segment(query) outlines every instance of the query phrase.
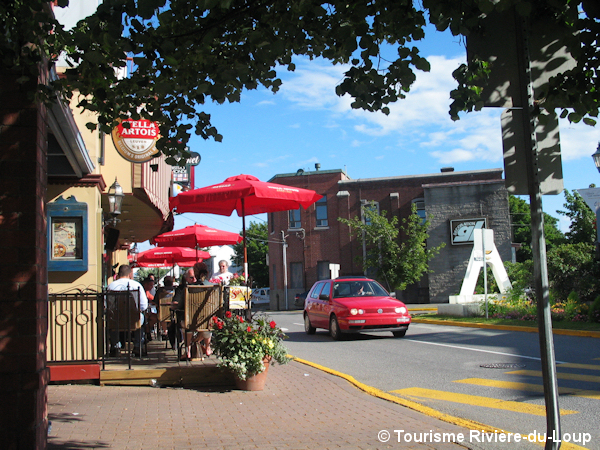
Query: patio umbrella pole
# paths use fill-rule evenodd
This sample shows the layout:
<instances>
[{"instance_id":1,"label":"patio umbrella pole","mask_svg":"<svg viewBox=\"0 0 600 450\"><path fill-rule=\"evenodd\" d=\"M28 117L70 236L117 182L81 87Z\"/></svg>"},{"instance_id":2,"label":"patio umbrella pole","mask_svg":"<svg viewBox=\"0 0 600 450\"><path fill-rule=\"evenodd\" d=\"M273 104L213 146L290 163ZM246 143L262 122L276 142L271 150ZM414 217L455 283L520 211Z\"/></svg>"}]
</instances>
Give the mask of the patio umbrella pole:
<instances>
[{"instance_id":1,"label":"patio umbrella pole","mask_svg":"<svg viewBox=\"0 0 600 450\"><path fill-rule=\"evenodd\" d=\"M242 211L243 233L243 238L244 260L244 276L247 283L248 280L248 270L247 253L246 238L245 217L245 205L244 198L242 198L241 201Z\"/></svg>"}]
</instances>

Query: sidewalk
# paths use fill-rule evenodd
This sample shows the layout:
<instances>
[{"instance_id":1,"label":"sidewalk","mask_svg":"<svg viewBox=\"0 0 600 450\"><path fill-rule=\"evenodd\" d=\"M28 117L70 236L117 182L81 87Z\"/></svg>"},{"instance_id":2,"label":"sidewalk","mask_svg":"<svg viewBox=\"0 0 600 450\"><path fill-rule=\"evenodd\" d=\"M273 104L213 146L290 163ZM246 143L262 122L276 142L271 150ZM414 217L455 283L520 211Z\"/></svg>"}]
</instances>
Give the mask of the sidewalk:
<instances>
[{"instance_id":1,"label":"sidewalk","mask_svg":"<svg viewBox=\"0 0 600 450\"><path fill-rule=\"evenodd\" d=\"M294 361L287 365L270 367L265 391L249 392L233 390L76 385L50 385L48 389L48 413L52 426L48 440L48 449L316 449L451 449L476 448L469 441L469 430L428 416L397 404L366 394L342 378ZM461 443L443 442L431 443L436 433L463 433L466 439ZM380 442L378 432L388 430L392 434L388 442ZM404 437L398 443L398 434L392 430L404 430ZM424 439L427 443L404 442Z\"/></svg>"}]
</instances>

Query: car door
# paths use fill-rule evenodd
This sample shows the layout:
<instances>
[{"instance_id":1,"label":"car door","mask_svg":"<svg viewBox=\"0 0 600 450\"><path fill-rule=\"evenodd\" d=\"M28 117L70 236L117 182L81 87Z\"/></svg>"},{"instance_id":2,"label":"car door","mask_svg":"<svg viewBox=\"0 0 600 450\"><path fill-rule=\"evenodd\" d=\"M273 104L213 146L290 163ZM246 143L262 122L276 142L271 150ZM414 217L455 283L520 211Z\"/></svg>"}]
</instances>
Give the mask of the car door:
<instances>
[{"instance_id":1,"label":"car door","mask_svg":"<svg viewBox=\"0 0 600 450\"><path fill-rule=\"evenodd\" d=\"M315 327L324 327L323 322L323 309L322 300L319 299L319 294L323 288L324 282L319 282L314 285L312 289L307 296L306 301L306 307L305 309L307 313L311 323Z\"/></svg>"}]
</instances>

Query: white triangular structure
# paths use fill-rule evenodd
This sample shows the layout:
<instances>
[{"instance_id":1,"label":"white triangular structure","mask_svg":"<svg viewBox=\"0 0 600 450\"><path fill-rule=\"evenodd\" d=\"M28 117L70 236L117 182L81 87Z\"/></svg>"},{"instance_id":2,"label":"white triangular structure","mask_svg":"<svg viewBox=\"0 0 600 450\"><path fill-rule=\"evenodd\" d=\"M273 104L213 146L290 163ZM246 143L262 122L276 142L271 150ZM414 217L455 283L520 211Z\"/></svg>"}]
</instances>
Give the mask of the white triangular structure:
<instances>
[{"instance_id":1,"label":"white triangular structure","mask_svg":"<svg viewBox=\"0 0 600 450\"><path fill-rule=\"evenodd\" d=\"M479 275L479 274L486 264L490 266L499 288L500 293L504 293L512 287L501 258L494 243L493 234L493 230L489 229L474 229L474 245L459 296L473 296Z\"/></svg>"}]
</instances>

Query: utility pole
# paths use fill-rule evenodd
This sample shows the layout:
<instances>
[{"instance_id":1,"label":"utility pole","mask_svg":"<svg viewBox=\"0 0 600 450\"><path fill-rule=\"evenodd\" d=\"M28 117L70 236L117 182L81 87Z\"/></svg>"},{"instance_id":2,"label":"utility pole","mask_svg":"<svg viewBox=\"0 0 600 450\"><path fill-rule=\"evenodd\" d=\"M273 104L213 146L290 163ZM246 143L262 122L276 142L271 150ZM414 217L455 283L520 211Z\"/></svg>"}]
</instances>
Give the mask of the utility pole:
<instances>
[{"instance_id":1,"label":"utility pole","mask_svg":"<svg viewBox=\"0 0 600 450\"><path fill-rule=\"evenodd\" d=\"M281 232L282 237L283 267L283 281L284 291L285 305L285 309L288 310L288 292L287 271L286 250L288 245L286 240L287 236L283 230Z\"/></svg>"},{"instance_id":2,"label":"utility pole","mask_svg":"<svg viewBox=\"0 0 600 450\"><path fill-rule=\"evenodd\" d=\"M554 351L549 296L549 288L544 231L541 185L539 177L537 140L534 95L532 83L529 39L530 35L527 20L522 18L515 11L515 17L519 74L519 86L521 99L523 132L526 159L528 188L530 199L532 242L532 252L534 260L534 275L536 291L541 363L546 409L546 421L547 429L545 450L559 450L561 442L560 413L558 403L558 387L556 373L556 364ZM552 440L554 436L558 437L558 442Z\"/></svg>"}]
</instances>

